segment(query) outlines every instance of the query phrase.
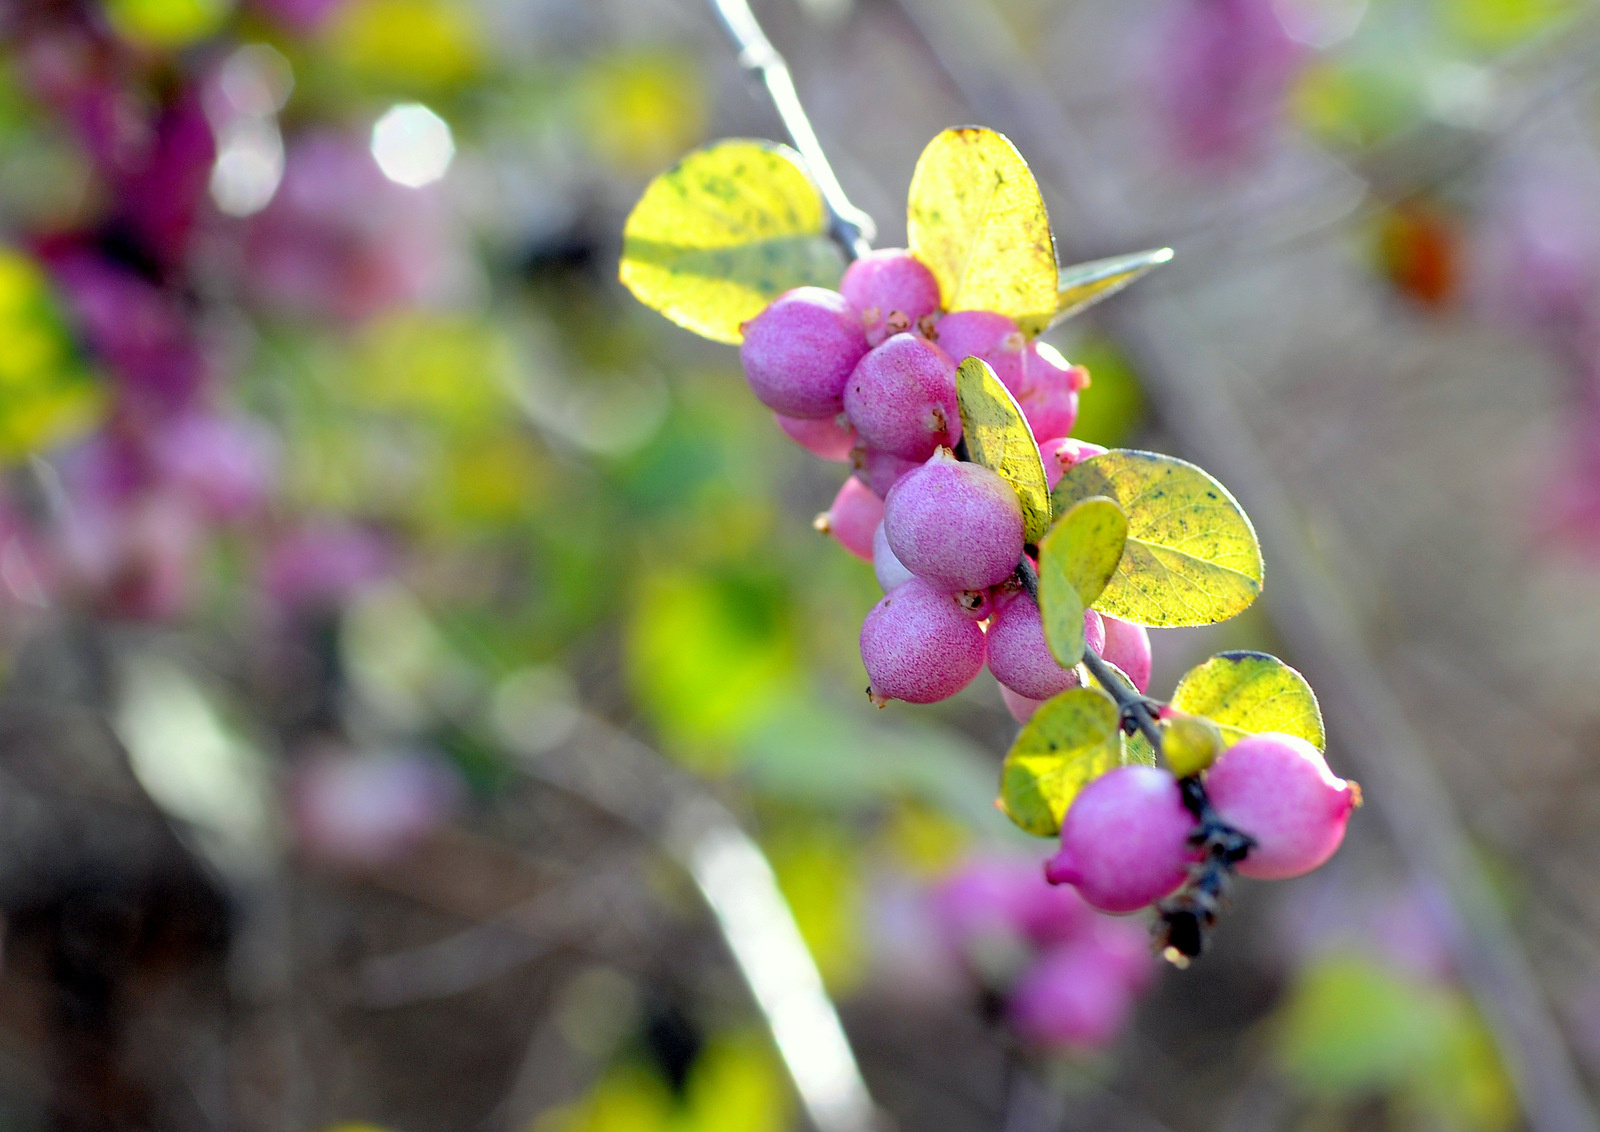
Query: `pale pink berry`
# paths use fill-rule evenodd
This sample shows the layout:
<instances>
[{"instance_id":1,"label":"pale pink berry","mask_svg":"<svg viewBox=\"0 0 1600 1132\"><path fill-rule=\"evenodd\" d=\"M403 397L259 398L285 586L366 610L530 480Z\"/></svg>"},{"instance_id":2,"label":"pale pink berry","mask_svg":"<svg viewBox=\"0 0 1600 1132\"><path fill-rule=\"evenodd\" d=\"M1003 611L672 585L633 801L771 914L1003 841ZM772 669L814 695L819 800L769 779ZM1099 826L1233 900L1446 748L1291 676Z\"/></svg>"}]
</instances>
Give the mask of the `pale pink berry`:
<instances>
[{"instance_id":1,"label":"pale pink berry","mask_svg":"<svg viewBox=\"0 0 1600 1132\"><path fill-rule=\"evenodd\" d=\"M1020 695L1003 684L998 684L1001 697L1008 711L1018 724L1026 724L1045 701Z\"/></svg>"},{"instance_id":2,"label":"pale pink berry","mask_svg":"<svg viewBox=\"0 0 1600 1132\"><path fill-rule=\"evenodd\" d=\"M777 422L782 430L802 448L824 460L846 463L856 442L855 430L839 417L808 419L796 418L775 414Z\"/></svg>"},{"instance_id":3,"label":"pale pink berry","mask_svg":"<svg viewBox=\"0 0 1600 1132\"><path fill-rule=\"evenodd\" d=\"M961 427L955 387L955 363L936 345L911 333L893 335L862 358L844 387L843 405L863 444L910 460L924 460L940 445L953 446L960 437Z\"/></svg>"},{"instance_id":4,"label":"pale pink berry","mask_svg":"<svg viewBox=\"0 0 1600 1132\"><path fill-rule=\"evenodd\" d=\"M888 593L914 576L894 555L884 534L883 524L880 522L874 531L872 545L872 560L875 574L884 592Z\"/></svg>"},{"instance_id":5,"label":"pale pink berry","mask_svg":"<svg viewBox=\"0 0 1600 1132\"><path fill-rule=\"evenodd\" d=\"M885 499L885 536L899 560L919 578L947 590L978 590L1000 583L1013 574L1022 558L1024 543L1022 511L1015 490L1002 478L982 465L957 460L947 449L939 449L923 466L897 482Z\"/></svg>"},{"instance_id":6,"label":"pale pink berry","mask_svg":"<svg viewBox=\"0 0 1600 1132\"><path fill-rule=\"evenodd\" d=\"M938 312L941 304L939 285L931 271L906 249L877 249L858 259L846 269L839 290L859 313L869 344L876 346L893 334L911 330L923 319Z\"/></svg>"},{"instance_id":7,"label":"pale pink berry","mask_svg":"<svg viewBox=\"0 0 1600 1132\"><path fill-rule=\"evenodd\" d=\"M1127 675L1141 693L1148 691L1152 667L1152 652L1150 638L1145 627L1106 615L1102 617L1104 629L1104 645L1100 655Z\"/></svg>"},{"instance_id":8,"label":"pale pink berry","mask_svg":"<svg viewBox=\"0 0 1600 1132\"><path fill-rule=\"evenodd\" d=\"M1133 989L1121 975L1119 959L1087 941L1064 944L1045 952L1023 975L1012 990L1008 1005L1012 1024L1024 1040L1039 1045L1077 1049L1101 1048L1113 1042L1125 1025L1134 1003Z\"/></svg>"},{"instance_id":9,"label":"pale pink berry","mask_svg":"<svg viewBox=\"0 0 1600 1132\"><path fill-rule=\"evenodd\" d=\"M1107 449L1099 445L1064 437L1039 442L1039 446L1049 488L1053 490L1067 471L1076 464L1093 456L1105 453Z\"/></svg>"},{"instance_id":10,"label":"pale pink berry","mask_svg":"<svg viewBox=\"0 0 1600 1132\"><path fill-rule=\"evenodd\" d=\"M968 685L984 664L984 635L978 624L964 614L953 595L934 589L915 577L883 597L868 614L862 628L860 642L862 658L871 683L869 695L880 706L890 698L926 704L947 698Z\"/></svg>"},{"instance_id":11,"label":"pale pink berry","mask_svg":"<svg viewBox=\"0 0 1600 1132\"><path fill-rule=\"evenodd\" d=\"M1069 807L1061 827L1061 849L1045 866L1046 877L1052 884L1071 883L1092 906L1111 913L1130 913L1170 894L1182 884L1199 852L1188 842L1197 822L1184 803L1175 777L1163 770L1139 764L1115 768L1084 787Z\"/></svg>"},{"instance_id":12,"label":"pale pink berry","mask_svg":"<svg viewBox=\"0 0 1600 1132\"><path fill-rule=\"evenodd\" d=\"M952 312L941 319L937 326L937 339L941 348L958 364L967 357L979 357L991 366L1002 383L1015 394L1024 385L1024 362L1027 340L1014 321L998 313L968 310Z\"/></svg>"},{"instance_id":13,"label":"pale pink berry","mask_svg":"<svg viewBox=\"0 0 1600 1132\"><path fill-rule=\"evenodd\" d=\"M1022 387L1016 391L1017 399L1036 441L1042 443L1067 436L1075 425L1078 412L1078 391L1086 384L1087 372L1083 367L1070 366L1054 348L1031 342L1024 355L1024 378Z\"/></svg>"},{"instance_id":14,"label":"pale pink berry","mask_svg":"<svg viewBox=\"0 0 1600 1132\"><path fill-rule=\"evenodd\" d=\"M857 557L870 562L873 557L873 533L883 520L884 504L868 487L852 475L842 485L829 510L818 515L814 522L815 529L822 533L835 537L846 550Z\"/></svg>"},{"instance_id":15,"label":"pale pink berry","mask_svg":"<svg viewBox=\"0 0 1600 1132\"><path fill-rule=\"evenodd\" d=\"M895 483L922 465L923 461L906 459L881 450L868 448L858 443L851 451L850 459L856 475L860 478L880 497L886 496Z\"/></svg>"},{"instance_id":16,"label":"pale pink berry","mask_svg":"<svg viewBox=\"0 0 1600 1132\"><path fill-rule=\"evenodd\" d=\"M1078 684L1077 669L1060 666L1047 646L1038 606L1025 593L1016 593L999 602L989 628L987 651L990 670L1001 684L1019 695L1036 700L1044 700ZM1093 609L1084 613L1085 646L1099 654L1105 646L1105 628L1100 615Z\"/></svg>"},{"instance_id":17,"label":"pale pink berry","mask_svg":"<svg viewBox=\"0 0 1600 1132\"><path fill-rule=\"evenodd\" d=\"M1206 791L1222 820L1254 838L1258 844L1238 866L1240 874L1261 879L1284 879L1301 875L1320 866L1336 851L1342 841L1349 815L1361 798L1357 786L1332 774L1321 752L1302 738L1280 733L1264 733L1248 736L1221 754L1205 776Z\"/></svg>"},{"instance_id":18,"label":"pale pink berry","mask_svg":"<svg viewBox=\"0 0 1600 1132\"><path fill-rule=\"evenodd\" d=\"M868 348L857 314L840 293L807 285L782 294L760 314L744 324L740 356L749 383L758 400L781 415L803 419L819 419L837 416L842 410L845 384Z\"/></svg>"}]
</instances>

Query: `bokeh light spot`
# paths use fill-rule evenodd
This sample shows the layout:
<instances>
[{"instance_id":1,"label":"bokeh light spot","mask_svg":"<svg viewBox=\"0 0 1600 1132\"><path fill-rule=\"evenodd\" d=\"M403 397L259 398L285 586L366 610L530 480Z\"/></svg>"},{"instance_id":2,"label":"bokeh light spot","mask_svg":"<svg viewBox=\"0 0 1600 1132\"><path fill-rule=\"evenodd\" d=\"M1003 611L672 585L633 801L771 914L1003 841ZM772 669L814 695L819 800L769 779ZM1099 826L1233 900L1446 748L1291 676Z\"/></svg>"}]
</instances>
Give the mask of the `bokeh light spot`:
<instances>
[{"instance_id":1,"label":"bokeh light spot","mask_svg":"<svg viewBox=\"0 0 1600 1132\"><path fill-rule=\"evenodd\" d=\"M419 103L407 103L394 106L380 118L373 128L371 150L382 172L392 181L410 187L421 187L443 178L453 159L455 150L452 133L447 123L429 108Z\"/></svg>"}]
</instances>

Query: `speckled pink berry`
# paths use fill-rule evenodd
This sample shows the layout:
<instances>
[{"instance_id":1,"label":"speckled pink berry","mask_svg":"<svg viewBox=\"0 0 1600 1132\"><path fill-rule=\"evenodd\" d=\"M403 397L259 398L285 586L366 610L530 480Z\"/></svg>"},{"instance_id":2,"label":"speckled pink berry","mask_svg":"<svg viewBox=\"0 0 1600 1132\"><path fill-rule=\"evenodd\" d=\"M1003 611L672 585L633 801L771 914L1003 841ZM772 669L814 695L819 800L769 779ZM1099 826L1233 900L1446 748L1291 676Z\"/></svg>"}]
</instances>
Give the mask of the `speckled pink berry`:
<instances>
[{"instance_id":1,"label":"speckled pink berry","mask_svg":"<svg viewBox=\"0 0 1600 1132\"><path fill-rule=\"evenodd\" d=\"M1117 667L1130 678L1141 693L1149 689L1152 666L1152 650L1148 632L1144 627L1106 615L1102 618L1104 630L1104 646L1100 653L1104 659Z\"/></svg>"},{"instance_id":2,"label":"speckled pink berry","mask_svg":"<svg viewBox=\"0 0 1600 1132\"><path fill-rule=\"evenodd\" d=\"M847 462L857 439L854 429L840 416L811 419L801 419L775 414L777 422L786 435L807 451L825 460L837 462Z\"/></svg>"},{"instance_id":3,"label":"speckled pink berry","mask_svg":"<svg viewBox=\"0 0 1600 1132\"><path fill-rule=\"evenodd\" d=\"M882 522L884 513L884 502L852 474L840 488L829 510L818 515L813 526L821 533L834 537L850 553L866 561L872 561L874 532Z\"/></svg>"},{"instance_id":4,"label":"speckled pink berry","mask_svg":"<svg viewBox=\"0 0 1600 1132\"><path fill-rule=\"evenodd\" d=\"M937 325L937 342L956 364L970 356L976 356L989 363L1002 383L1014 393L1023 388L1025 351L1029 343L1014 321L1004 315L985 311L956 311L944 316Z\"/></svg>"},{"instance_id":5,"label":"speckled pink berry","mask_svg":"<svg viewBox=\"0 0 1600 1132\"><path fill-rule=\"evenodd\" d=\"M939 347L916 335L904 333L892 336L861 359L844 387L843 406L864 445L907 459L924 461L938 446L953 446L960 437L961 427L955 389L955 364Z\"/></svg>"},{"instance_id":6,"label":"speckled pink berry","mask_svg":"<svg viewBox=\"0 0 1600 1132\"><path fill-rule=\"evenodd\" d=\"M939 286L931 271L906 249L877 249L858 259L846 269L839 290L859 313L869 344L876 346L893 334L912 330L924 317L937 313L941 304Z\"/></svg>"},{"instance_id":7,"label":"speckled pink berry","mask_svg":"<svg viewBox=\"0 0 1600 1132\"><path fill-rule=\"evenodd\" d=\"M1060 667L1046 645L1039 609L1025 593L1016 593L999 602L988 632L988 661L991 672L1002 685L1027 698L1044 700L1078 684L1077 669ZM1089 609L1083 618L1087 647L1098 653L1104 648L1105 632L1100 614Z\"/></svg>"},{"instance_id":8,"label":"speckled pink berry","mask_svg":"<svg viewBox=\"0 0 1600 1132\"><path fill-rule=\"evenodd\" d=\"M937 587L950 590L979 590L1008 579L1021 560L1024 546L1022 510L1014 489L995 473L977 464L959 461L946 449L939 449L925 464L896 483L885 499L885 536L898 559L917 576Z\"/></svg>"},{"instance_id":9,"label":"speckled pink berry","mask_svg":"<svg viewBox=\"0 0 1600 1132\"><path fill-rule=\"evenodd\" d=\"M1320 751L1301 738L1281 733L1262 733L1245 738L1220 754L1205 776L1206 791L1218 813L1229 824L1253 837L1258 844L1238 866L1240 874L1261 879L1284 879L1305 874L1323 864L1341 845L1350 812L1359 804L1360 794L1355 784L1334 776Z\"/></svg>"},{"instance_id":10,"label":"speckled pink berry","mask_svg":"<svg viewBox=\"0 0 1600 1132\"><path fill-rule=\"evenodd\" d=\"M953 595L934 589L915 577L884 596L867 615L862 628L860 642L862 658L869 677L871 698L880 706L890 698L916 703L932 703L949 697L968 685L984 664L984 635L977 623L964 615Z\"/></svg>"},{"instance_id":11,"label":"speckled pink berry","mask_svg":"<svg viewBox=\"0 0 1600 1132\"><path fill-rule=\"evenodd\" d=\"M793 418L814 419L833 417L842 412L845 384L869 348L856 311L839 293L816 287L799 287L781 295L759 315L744 324L740 356L750 385L757 399L776 412Z\"/></svg>"},{"instance_id":12,"label":"speckled pink berry","mask_svg":"<svg viewBox=\"0 0 1600 1132\"><path fill-rule=\"evenodd\" d=\"M1052 883L1071 883L1092 906L1111 913L1129 913L1167 896L1181 885L1199 852L1188 842L1197 822L1183 803L1177 780L1166 771L1136 764L1113 769L1087 785L1069 807L1061 828L1061 850L1046 864L1046 877Z\"/></svg>"},{"instance_id":13,"label":"speckled pink berry","mask_svg":"<svg viewBox=\"0 0 1600 1132\"><path fill-rule=\"evenodd\" d=\"M889 490L902 478L922 465L922 460L910 460L879 450L866 447L858 443L849 456L856 475L881 497L886 496Z\"/></svg>"},{"instance_id":14,"label":"speckled pink berry","mask_svg":"<svg viewBox=\"0 0 1600 1132\"><path fill-rule=\"evenodd\" d=\"M1039 442L1039 446L1049 488L1053 490L1067 471L1076 464L1093 456L1105 453L1107 449L1102 446L1064 437Z\"/></svg>"}]
</instances>

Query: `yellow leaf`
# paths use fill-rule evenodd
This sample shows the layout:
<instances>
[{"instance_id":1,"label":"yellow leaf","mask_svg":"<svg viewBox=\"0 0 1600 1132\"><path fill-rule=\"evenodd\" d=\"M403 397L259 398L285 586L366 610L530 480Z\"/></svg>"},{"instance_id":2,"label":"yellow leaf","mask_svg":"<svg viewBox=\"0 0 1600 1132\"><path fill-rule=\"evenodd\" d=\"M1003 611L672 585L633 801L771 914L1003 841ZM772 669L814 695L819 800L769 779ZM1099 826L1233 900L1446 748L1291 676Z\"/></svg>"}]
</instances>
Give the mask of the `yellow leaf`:
<instances>
[{"instance_id":1,"label":"yellow leaf","mask_svg":"<svg viewBox=\"0 0 1600 1132\"><path fill-rule=\"evenodd\" d=\"M1128 531L1128 519L1113 500L1094 496L1074 504L1039 545L1039 602L1046 641L1056 661L1066 668L1080 661L1085 647L1083 621L1085 610L1096 601L1117 569L1123 553Z\"/></svg>"},{"instance_id":2,"label":"yellow leaf","mask_svg":"<svg viewBox=\"0 0 1600 1132\"><path fill-rule=\"evenodd\" d=\"M785 291L801 285L836 286L841 274L840 255L826 236L827 217L823 199L789 148L764 141L728 140L700 149L651 182L626 222L620 278L639 300L685 328L720 342L740 343L741 327Z\"/></svg>"},{"instance_id":3,"label":"yellow leaf","mask_svg":"<svg viewBox=\"0 0 1600 1132\"><path fill-rule=\"evenodd\" d=\"M1079 687L1066 690L1044 703L1023 728L1007 755L1002 769L1000 807L1023 830L1043 837L1058 833L1062 818L1081 787L1122 763L1118 708L1108 695L1095 688Z\"/></svg>"},{"instance_id":4,"label":"yellow leaf","mask_svg":"<svg viewBox=\"0 0 1600 1132\"><path fill-rule=\"evenodd\" d=\"M942 131L924 150L913 173L908 202L909 249L936 274L947 310L989 310L1010 316L1030 337L1049 325L1057 309L1058 273L1055 246L1043 200L1028 166L1009 139L990 129L967 127Z\"/></svg>"},{"instance_id":5,"label":"yellow leaf","mask_svg":"<svg viewBox=\"0 0 1600 1132\"><path fill-rule=\"evenodd\" d=\"M1263 732L1281 732L1302 738L1322 750L1326 744L1323 720L1314 692L1300 673L1270 654L1248 651L1224 652L1189 670L1177 684L1171 706L1208 718L1219 727L1225 745L1231 745L1248 735Z\"/></svg>"},{"instance_id":6,"label":"yellow leaf","mask_svg":"<svg viewBox=\"0 0 1600 1132\"><path fill-rule=\"evenodd\" d=\"M963 436L970 459L997 473L1015 489L1023 511L1025 542L1036 545L1049 529L1052 515L1047 480L1036 441L1014 397L999 380L992 368L980 358L970 357L962 361L955 376Z\"/></svg>"}]
</instances>

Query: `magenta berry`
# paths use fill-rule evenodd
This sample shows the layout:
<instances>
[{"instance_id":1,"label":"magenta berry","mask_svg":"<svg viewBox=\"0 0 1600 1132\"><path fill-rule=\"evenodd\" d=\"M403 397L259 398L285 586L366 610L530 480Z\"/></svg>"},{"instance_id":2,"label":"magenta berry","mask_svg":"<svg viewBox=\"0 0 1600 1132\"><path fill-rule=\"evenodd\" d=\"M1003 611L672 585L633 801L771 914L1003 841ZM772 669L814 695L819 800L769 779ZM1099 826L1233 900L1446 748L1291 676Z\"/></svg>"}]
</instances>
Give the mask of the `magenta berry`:
<instances>
[{"instance_id":1,"label":"magenta berry","mask_svg":"<svg viewBox=\"0 0 1600 1132\"><path fill-rule=\"evenodd\" d=\"M938 447L955 445L961 428L955 388L955 364L941 348L916 335L904 333L892 336L861 359L844 388L843 406L864 445L910 460L924 460Z\"/></svg>"},{"instance_id":2,"label":"magenta berry","mask_svg":"<svg viewBox=\"0 0 1600 1132\"><path fill-rule=\"evenodd\" d=\"M868 487L855 477L851 475L840 488L829 510L818 515L812 524L821 533L835 537L846 550L857 557L870 562L873 556L873 533L883 520L884 504Z\"/></svg>"},{"instance_id":3,"label":"magenta berry","mask_svg":"<svg viewBox=\"0 0 1600 1132\"><path fill-rule=\"evenodd\" d=\"M1055 439L1040 441L1039 446L1049 488L1053 490L1067 471L1076 464L1095 455L1102 454L1108 450L1101 446L1078 440L1063 437Z\"/></svg>"},{"instance_id":4,"label":"magenta berry","mask_svg":"<svg viewBox=\"0 0 1600 1132\"><path fill-rule=\"evenodd\" d=\"M1281 733L1260 733L1241 740L1218 757L1205 777L1206 792L1224 821L1254 838L1258 844L1237 867L1240 874L1261 879L1284 879L1301 875L1320 866L1336 851L1342 841L1350 812L1360 801L1359 787L1332 774L1321 752L1301 738Z\"/></svg>"},{"instance_id":5,"label":"magenta berry","mask_svg":"<svg viewBox=\"0 0 1600 1132\"><path fill-rule=\"evenodd\" d=\"M1102 617L1105 643L1100 655L1127 675L1141 693L1148 691L1152 668L1152 650L1149 635L1145 627L1106 615Z\"/></svg>"},{"instance_id":6,"label":"magenta berry","mask_svg":"<svg viewBox=\"0 0 1600 1132\"><path fill-rule=\"evenodd\" d=\"M984 664L984 637L979 625L964 614L953 595L935 589L915 577L883 597L867 615L860 636L861 655L871 683L869 694L880 707L890 698L926 704L947 698L968 685Z\"/></svg>"},{"instance_id":7,"label":"magenta berry","mask_svg":"<svg viewBox=\"0 0 1600 1132\"><path fill-rule=\"evenodd\" d=\"M953 312L941 319L937 326L937 339L941 347L957 364L968 357L978 357L989 363L1003 384L1015 394L1024 385L1024 362L1027 340L1013 320L998 313L968 310Z\"/></svg>"},{"instance_id":8,"label":"magenta berry","mask_svg":"<svg viewBox=\"0 0 1600 1132\"><path fill-rule=\"evenodd\" d=\"M1046 645L1039 608L1027 595L1018 593L999 603L989 628L987 652L990 670L1003 686L1028 699L1044 700L1078 684L1077 669L1060 667ZM1100 614L1089 609L1083 618L1087 647L1098 653L1104 648L1105 630Z\"/></svg>"},{"instance_id":9,"label":"magenta berry","mask_svg":"<svg viewBox=\"0 0 1600 1132\"><path fill-rule=\"evenodd\" d=\"M1008 1007L1012 1023L1024 1039L1038 1045L1081 1049L1102 1047L1111 1043L1124 1027L1133 1004L1133 989L1122 975L1119 958L1086 941L1061 945L1043 954L1023 975L1011 993Z\"/></svg>"},{"instance_id":10,"label":"magenta berry","mask_svg":"<svg viewBox=\"0 0 1600 1132\"><path fill-rule=\"evenodd\" d=\"M940 449L920 468L900 480L885 499L885 537L899 560L913 573L936 587L951 590L978 590L997 584L1012 575L1022 557L1024 542L1022 511L1014 489L995 473L979 465L958 460L946 449Z\"/></svg>"},{"instance_id":11,"label":"magenta berry","mask_svg":"<svg viewBox=\"0 0 1600 1132\"><path fill-rule=\"evenodd\" d=\"M884 592L888 593L914 576L894 555L887 542L881 521L874 531L872 541L872 560L875 574Z\"/></svg>"},{"instance_id":12,"label":"magenta berry","mask_svg":"<svg viewBox=\"0 0 1600 1132\"><path fill-rule=\"evenodd\" d=\"M841 293L860 315L868 342L875 347L891 335L911 330L925 317L937 314L941 304L939 285L931 271L906 249L876 249L854 261L847 269L840 284Z\"/></svg>"},{"instance_id":13,"label":"magenta berry","mask_svg":"<svg viewBox=\"0 0 1600 1132\"><path fill-rule=\"evenodd\" d=\"M1114 769L1085 786L1070 806L1061 825L1061 850L1045 865L1046 877L1053 883L1071 883L1092 906L1111 913L1130 913L1170 894L1181 885L1199 852L1188 842L1197 822L1184 804L1176 779L1164 770L1134 764Z\"/></svg>"},{"instance_id":14,"label":"magenta berry","mask_svg":"<svg viewBox=\"0 0 1600 1132\"><path fill-rule=\"evenodd\" d=\"M855 430L841 416L810 419L793 418L775 414L777 422L782 430L802 448L824 460L839 462L849 462L856 440Z\"/></svg>"},{"instance_id":15,"label":"magenta berry","mask_svg":"<svg viewBox=\"0 0 1600 1132\"><path fill-rule=\"evenodd\" d=\"M740 355L750 387L761 402L781 415L804 419L821 419L835 416L842 411L846 381L869 348L855 311L839 293L808 285L784 293L755 318L744 324Z\"/></svg>"}]
</instances>

